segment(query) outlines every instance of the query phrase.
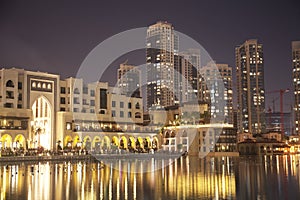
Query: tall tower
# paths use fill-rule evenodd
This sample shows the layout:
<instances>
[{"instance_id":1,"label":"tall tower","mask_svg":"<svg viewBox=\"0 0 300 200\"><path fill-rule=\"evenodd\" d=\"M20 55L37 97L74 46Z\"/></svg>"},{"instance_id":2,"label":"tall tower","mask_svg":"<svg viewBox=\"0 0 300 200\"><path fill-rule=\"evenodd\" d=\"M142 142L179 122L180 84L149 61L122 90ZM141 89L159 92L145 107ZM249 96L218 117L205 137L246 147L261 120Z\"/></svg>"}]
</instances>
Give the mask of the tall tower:
<instances>
[{"instance_id":1,"label":"tall tower","mask_svg":"<svg viewBox=\"0 0 300 200\"><path fill-rule=\"evenodd\" d=\"M122 94L124 94L131 97L141 97L141 79L140 81L141 76L141 72L136 66L130 65L126 63L122 63L124 64L120 64L120 68L119 68L117 73L118 81L118 86L120 89Z\"/></svg>"},{"instance_id":2,"label":"tall tower","mask_svg":"<svg viewBox=\"0 0 300 200\"><path fill-rule=\"evenodd\" d=\"M299 134L300 132L300 41L293 41L292 44L292 59L293 73L293 77L294 95L294 118L295 134Z\"/></svg>"},{"instance_id":3,"label":"tall tower","mask_svg":"<svg viewBox=\"0 0 300 200\"><path fill-rule=\"evenodd\" d=\"M187 51L183 52L180 53L180 73L176 73L176 75L180 77L176 79L178 79L175 85L179 85L180 87L179 92L180 90L180 102L187 102L194 101L198 100L198 74L200 67L200 50L198 49L188 49Z\"/></svg>"},{"instance_id":4,"label":"tall tower","mask_svg":"<svg viewBox=\"0 0 300 200\"><path fill-rule=\"evenodd\" d=\"M174 105L175 101L174 72L174 58L178 53L178 38L174 32L174 27L169 23L160 21L155 24L148 27L147 31L146 44L147 44L146 51L147 77L147 108L158 104L164 107Z\"/></svg>"},{"instance_id":5,"label":"tall tower","mask_svg":"<svg viewBox=\"0 0 300 200\"><path fill-rule=\"evenodd\" d=\"M246 40L243 45L238 46L235 50L236 56L236 65L238 105L237 110L238 108L238 133L247 133L256 134L264 132L265 128L265 100L264 77L264 68L263 51L263 47L261 43L260 45L256 39Z\"/></svg>"},{"instance_id":6,"label":"tall tower","mask_svg":"<svg viewBox=\"0 0 300 200\"><path fill-rule=\"evenodd\" d=\"M200 71L203 76L200 80L200 92L201 92L200 96L202 100L210 104L211 100L215 99L219 101L223 101L224 104L220 102L216 102L213 107L210 107L211 117L213 118L220 114L224 115L224 122L226 123L233 124L233 100L232 77L232 67L227 64L216 64L216 68L214 68L214 62L209 62L206 66L201 68ZM217 77L218 73L220 74L222 83L220 85L216 83L218 82L213 77ZM209 84L210 88L207 88Z\"/></svg>"}]
</instances>

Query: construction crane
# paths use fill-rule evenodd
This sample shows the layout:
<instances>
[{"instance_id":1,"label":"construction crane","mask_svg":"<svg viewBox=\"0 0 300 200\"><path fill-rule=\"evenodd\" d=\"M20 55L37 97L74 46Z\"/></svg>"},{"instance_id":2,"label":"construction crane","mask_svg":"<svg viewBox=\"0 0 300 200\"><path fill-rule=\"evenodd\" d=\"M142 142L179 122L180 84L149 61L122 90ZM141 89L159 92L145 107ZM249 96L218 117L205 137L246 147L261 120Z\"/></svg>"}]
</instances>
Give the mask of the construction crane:
<instances>
[{"instance_id":1,"label":"construction crane","mask_svg":"<svg viewBox=\"0 0 300 200\"><path fill-rule=\"evenodd\" d=\"M283 111L283 95L291 90L288 89L287 87L287 89L283 89L266 92L269 93L279 93L280 97L280 126L282 138L283 140L284 134L284 126Z\"/></svg>"}]
</instances>

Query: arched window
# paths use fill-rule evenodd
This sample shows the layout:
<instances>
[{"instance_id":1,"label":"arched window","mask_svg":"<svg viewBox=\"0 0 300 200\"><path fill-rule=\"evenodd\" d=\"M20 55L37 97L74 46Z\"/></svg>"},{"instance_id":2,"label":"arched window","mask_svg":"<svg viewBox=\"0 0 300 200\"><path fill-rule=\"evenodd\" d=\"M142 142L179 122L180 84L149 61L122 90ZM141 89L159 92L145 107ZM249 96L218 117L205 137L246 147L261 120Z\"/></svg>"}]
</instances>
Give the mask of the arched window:
<instances>
[{"instance_id":1,"label":"arched window","mask_svg":"<svg viewBox=\"0 0 300 200\"><path fill-rule=\"evenodd\" d=\"M74 94L79 94L79 89L77 88L74 89Z\"/></svg>"},{"instance_id":2,"label":"arched window","mask_svg":"<svg viewBox=\"0 0 300 200\"><path fill-rule=\"evenodd\" d=\"M51 84L50 83L47 85L47 89L49 89L50 91L51 87Z\"/></svg>"},{"instance_id":3,"label":"arched window","mask_svg":"<svg viewBox=\"0 0 300 200\"><path fill-rule=\"evenodd\" d=\"M135 114L135 118L141 118L141 113L140 112L136 112Z\"/></svg>"},{"instance_id":4,"label":"arched window","mask_svg":"<svg viewBox=\"0 0 300 200\"><path fill-rule=\"evenodd\" d=\"M136 109L140 109L140 104L137 102L135 106Z\"/></svg>"},{"instance_id":5,"label":"arched window","mask_svg":"<svg viewBox=\"0 0 300 200\"><path fill-rule=\"evenodd\" d=\"M14 85L12 81L10 80L9 79L6 83L6 87L14 87Z\"/></svg>"},{"instance_id":6,"label":"arched window","mask_svg":"<svg viewBox=\"0 0 300 200\"><path fill-rule=\"evenodd\" d=\"M32 82L32 88L36 88L36 82Z\"/></svg>"},{"instance_id":7,"label":"arched window","mask_svg":"<svg viewBox=\"0 0 300 200\"><path fill-rule=\"evenodd\" d=\"M38 83L37 86L39 88L41 88L41 83Z\"/></svg>"},{"instance_id":8,"label":"arched window","mask_svg":"<svg viewBox=\"0 0 300 200\"><path fill-rule=\"evenodd\" d=\"M170 135L171 137L175 137L175 132L171 131Z\"/></svg>"},{"instance_id":9,"label":"arched window","mask_svg":"<svg viewBox=\"0 0 300 200\"><path fill-rule=\"evenodd\" d=\"M42 85L43 90L44 89L46 89L46 84L44 82Z\"/></svg>"},{"instance_id":10,"label":"arched window","mask_svg":"<svg viewBox=\"0 0 300 200\"><path fill-rule=\"evenodd\" d=\"M169 138L170 137L170 133L167 131L165 131L165 138Z\"/></svg>"}]
</instances>

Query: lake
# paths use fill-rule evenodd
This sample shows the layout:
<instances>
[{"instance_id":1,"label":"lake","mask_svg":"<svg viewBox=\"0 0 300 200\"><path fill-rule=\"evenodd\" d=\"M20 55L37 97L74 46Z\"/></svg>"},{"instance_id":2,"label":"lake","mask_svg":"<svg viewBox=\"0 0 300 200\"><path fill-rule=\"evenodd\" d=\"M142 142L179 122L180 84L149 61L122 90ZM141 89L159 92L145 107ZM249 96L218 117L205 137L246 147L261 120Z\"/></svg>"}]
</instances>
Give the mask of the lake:
<instances>
[{"instance_id":1,"label":"lake","mask_svg":"<svg viewBox=\"0 0 300 200\"><path fill-rule=\"evenodd\" d=\"M157 159L107 160L103 162L69 162L59 163L55 162L39 163L23 163L8 165L0 162L0 199L50 199L62 199L66 200L81 199L159 199L241 199L300 199L300 176L299 155L282 155L280 156L246 157L207 157L203 159L189 156L176 159Z\"/></svg>"}]
</instances>

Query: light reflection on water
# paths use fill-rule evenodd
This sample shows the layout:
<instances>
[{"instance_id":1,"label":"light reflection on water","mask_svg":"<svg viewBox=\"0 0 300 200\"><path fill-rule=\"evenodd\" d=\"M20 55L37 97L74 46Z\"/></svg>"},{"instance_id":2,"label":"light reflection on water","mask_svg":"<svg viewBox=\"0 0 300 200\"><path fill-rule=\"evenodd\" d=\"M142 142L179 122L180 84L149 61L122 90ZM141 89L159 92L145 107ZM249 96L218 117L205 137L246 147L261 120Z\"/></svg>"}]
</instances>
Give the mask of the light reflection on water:
<instances>
[{"instance_id":1,"label":"light reflection on water","mask_svg":"<svg viewBox=\"0 0 300 200\"><path fill-rule=\"evenodd\" d=\"M91 163L81 162L72 163L68 162L64 163L53 163L55 162L32 164L28 163L16 165L0 165L0 191L1 199L77 199L198 199L300 199L299 155L286 156L245 157L235 158L224 157L199 159L195 157L180 158L171 164L161 168L156 168L156 166L162 166L171 160L151 160L147 161L135 160L130 161L120 160L105 161L105 164L98 162ZM149 168L148 173L130 173L130 171L139 172L143 172L143 168Z\"/></svg>"}]
</instances>

